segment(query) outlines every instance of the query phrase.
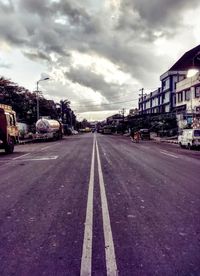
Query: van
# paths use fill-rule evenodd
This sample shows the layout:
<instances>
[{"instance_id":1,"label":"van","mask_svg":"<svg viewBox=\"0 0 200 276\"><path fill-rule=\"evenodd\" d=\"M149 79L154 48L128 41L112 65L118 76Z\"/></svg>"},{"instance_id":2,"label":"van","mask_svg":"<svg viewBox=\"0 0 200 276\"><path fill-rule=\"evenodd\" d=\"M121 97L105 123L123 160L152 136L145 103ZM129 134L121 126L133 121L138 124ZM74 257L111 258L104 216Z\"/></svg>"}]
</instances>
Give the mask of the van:
<instances>
[{"instance_id":1,"label":"van","mask_svg":"<svg viewBox=\"0 0 200 276\"><path fill-rule=\"evenodd\" d=\"M188 149L200 147L200 129L184 129L181 135L178 136L178 143L180 146L181 147L187 147Z\"/></svg>"}]
</instances>

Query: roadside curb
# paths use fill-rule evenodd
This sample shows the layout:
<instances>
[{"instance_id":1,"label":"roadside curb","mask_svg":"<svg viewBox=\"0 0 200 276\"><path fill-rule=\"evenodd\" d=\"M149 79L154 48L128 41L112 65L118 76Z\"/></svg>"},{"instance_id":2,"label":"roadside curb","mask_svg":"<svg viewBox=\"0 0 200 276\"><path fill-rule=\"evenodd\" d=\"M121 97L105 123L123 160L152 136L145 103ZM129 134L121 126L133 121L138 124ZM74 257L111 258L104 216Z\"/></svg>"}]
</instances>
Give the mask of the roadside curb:
<instances>
[{"instance_id":1,"label":"roadside curb","mask_svg":"<svg viewBox=\"0 0 200 276\"><path fill-rule=\"evenodd\" d=\"M153 139L154 142L161 143L167 143L178 144L178 141L176 140L170 140L164 139L166 140L158 139Z\"/></svg>"}]
</instances>

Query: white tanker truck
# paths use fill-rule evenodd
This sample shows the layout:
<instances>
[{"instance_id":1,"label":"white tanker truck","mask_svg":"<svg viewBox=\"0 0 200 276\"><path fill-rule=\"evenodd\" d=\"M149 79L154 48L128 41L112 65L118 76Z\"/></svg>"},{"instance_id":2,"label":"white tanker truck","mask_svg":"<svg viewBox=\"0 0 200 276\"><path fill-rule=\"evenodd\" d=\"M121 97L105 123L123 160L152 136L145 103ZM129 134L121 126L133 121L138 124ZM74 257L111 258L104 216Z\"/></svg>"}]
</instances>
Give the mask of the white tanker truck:
<instances>
[{"instance_id":1,"label":"white tanker truck","mask_svg":"<svg viewBox=\"0 0 200 276\"><path fill-rule=\"evenodd\" d=\"M36 139L48 140L52 139L53 140L57 140L62 139L63 133L63 129L62 125L59 121L50 119L46 119L42 118L44 119L39 119L36 123Z\"/></svg>"}]
</instances>

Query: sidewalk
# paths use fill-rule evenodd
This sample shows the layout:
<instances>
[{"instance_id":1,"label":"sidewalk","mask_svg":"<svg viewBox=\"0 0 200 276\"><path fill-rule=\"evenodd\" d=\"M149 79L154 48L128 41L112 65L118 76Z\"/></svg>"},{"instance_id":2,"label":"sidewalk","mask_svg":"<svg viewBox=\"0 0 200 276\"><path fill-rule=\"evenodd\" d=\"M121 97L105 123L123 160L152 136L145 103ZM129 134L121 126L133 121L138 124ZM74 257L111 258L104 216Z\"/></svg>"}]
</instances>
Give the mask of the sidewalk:
<instances>
[{"instance_id":1,"label":"sidewalk","mask_svg":"<svg viewBox=\"0 0 200 276\"><path fill-rule=\"evenodd\" d=\"M177 138L173 138L173 140L171 137L167 138L155 137L151 137L152 140L158 143L163 143L161 142L168 143L178 144L178 142Z\"/></svg>"}]
</instances>

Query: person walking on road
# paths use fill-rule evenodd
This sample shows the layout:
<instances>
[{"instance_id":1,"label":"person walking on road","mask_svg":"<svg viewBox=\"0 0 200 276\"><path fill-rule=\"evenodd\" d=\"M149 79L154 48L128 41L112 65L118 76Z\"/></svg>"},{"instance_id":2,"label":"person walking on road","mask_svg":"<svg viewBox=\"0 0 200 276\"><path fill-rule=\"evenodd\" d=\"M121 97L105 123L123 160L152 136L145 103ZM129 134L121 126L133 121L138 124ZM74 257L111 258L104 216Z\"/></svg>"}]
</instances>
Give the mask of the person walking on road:
<instances>
[{"instance_id":1,"label":"person walking on road","mask_svg":"<svg viewBox=\"0 0 200 276\"><path fill-rule=\"evenodd\" d=\"M139 143L140 138L140 134L138 130L136 133L135 131L134 137L134 141L137 143Z\"/></svg>"},{"instance_id":2,"label":"person walking on road","mask_svg":"<svg viewBox=\"0 0 200 276\"><path fill-rule=\"evenodd\" d=\"M132 130L130 135L132 143L133 142L139 143L140 138L140 134L139 131L135 132Z\"/></svg>"}]
</instances>

